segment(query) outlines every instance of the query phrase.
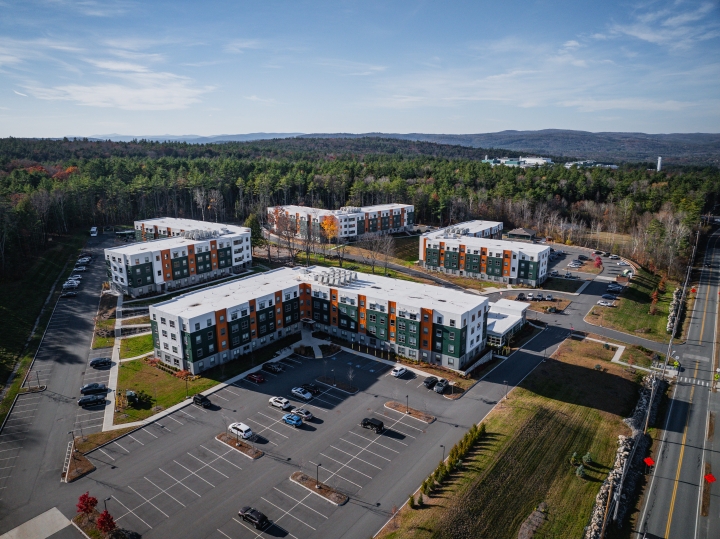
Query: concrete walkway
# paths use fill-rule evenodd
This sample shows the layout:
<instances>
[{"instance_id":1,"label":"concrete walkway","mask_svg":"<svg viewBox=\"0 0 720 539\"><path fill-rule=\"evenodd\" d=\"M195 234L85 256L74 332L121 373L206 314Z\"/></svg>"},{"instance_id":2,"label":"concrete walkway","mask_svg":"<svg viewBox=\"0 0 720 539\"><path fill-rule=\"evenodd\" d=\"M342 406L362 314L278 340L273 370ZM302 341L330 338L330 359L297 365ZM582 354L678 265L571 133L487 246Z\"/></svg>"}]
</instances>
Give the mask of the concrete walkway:
<instances>
[{"instance_id":1,"label":"concrete walkway","mask_svg":"<svg viewBox=\"0 0 720 539\"><path fill-rule=\"evenodd\" d=\"M71 525L71 522L56 508L54 507L45 512L2 535L0 539L44 539L49 537Z\"/></svg>"}]
</instances>

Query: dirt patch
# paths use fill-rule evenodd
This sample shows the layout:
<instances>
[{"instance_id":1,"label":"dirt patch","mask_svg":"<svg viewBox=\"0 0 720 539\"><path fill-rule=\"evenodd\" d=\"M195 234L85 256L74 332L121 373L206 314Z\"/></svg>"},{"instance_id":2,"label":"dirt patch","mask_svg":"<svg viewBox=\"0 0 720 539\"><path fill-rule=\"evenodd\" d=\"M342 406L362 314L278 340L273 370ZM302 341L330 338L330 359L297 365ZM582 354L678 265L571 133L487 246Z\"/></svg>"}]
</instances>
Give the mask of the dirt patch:
<instances>
[{"instance_id":1,"label":"dirt patch","mask_svg":"<svg viewBox=\"0 0 720 539\"><path fill-rule=\"evenodd\" d=\"M715 412L710 412L708 427L707 439L712 440L714 436Z\"/></svg>"},{"instance_id":2,"label":"dirt patch","mask_svg":"<svg viewBox=\"0 0 720 539\"><path fill-rule=\"evenodd\" d=\"M551 307L555 308L557 312L562 312L570 305L571 301L563 298L557 298L553 301L532 301L528 302L529 308L531 310L544 313ZM517 295L513 296L506 299L517 301ZM523 302L526 300L518 300Z\"/></svg>"},{"instance_id":3,"label":"dirt patch","mask_svg":"<svg viewBox=\"0 0 720 539\"><path fill-rule=\"evenodd\" d=\"M431 415L412 408L407 407L405 404L400 403L396 401L387 401L384 406L395 411L407 414L414 418L429 424L435 421L436 417Z\"/></svg>"},{"instance_id":4,"label":"dirt patch","mask_svg":"<svg viewBox=\"0 0 720 539\"><path fill-rule=\"evenodd\" d=\"M312 346L299 345L292 350L297 354L303 357L308 358L315 358L315 354Z\"/></svg>"},{"instance_id":5,"label":"dirt patch","mask_svg":"<svg viewBox=\"0 0 720 539\"><path fill-rule=\"evenodd\" d=\"M343 505L349 500L348 496L337 491L327 485L317 481L302 472L296 471L290 477L290 479L295 482L325 498L336 505Z\"/></svg>"},{"instance_id":6,"label":"dirt patch","mask_svg":"<svg viewBox=\"0 0 720 539\"><path fill-rule=\"evenodd\" d=\"M701 507L701 515L705 517L709 516L709 510L711 498L711 484L707 480L703 479L703 485ZM707 461L704 466L704 476L711 473L711 466Z\"/></svg>"},{"instance_id":7,"label":"dirt patch","mask_svg":"<svg viewBox=\"0 0 720 539\"><path fill-rule=\"evenodd\" d=\"M608 344L608 348L605 348L605 344L586 340L578 340L574 338L565 340L551 357L564 362L570 362L573 357L581 357L597 361L610 362L614 356L617 347L613 345Z\"/></svg>"},{"instance_id":8,"label":"dirt patch","mask_svg":"<svg viewBox=\"0 0 720 539\"><path fill-rule=\"evenodd\" d=\"M74 481L82 477L95 470L96 468L81 452L75 449L69 462L67 471L64 477L67 483Z\"/></svg>"},{"instance_id":9,"label":"dirt patch","mask_svg":"<svg viewBox=\"0 0 720 539\"><path fill-rule=\"evenodd\" d=\"M264 452L255 448L246 442L235 437L231 436L224 432L216 436L217 440L239 451L252 459L257 459L263 456Z\"/></svg>"},{"instance_id":10,"label":"dirt patch","mask_svg":"<svg viewBox=\"0 0 720 539\"><path fill-rule=\"evenodd\" d=\"M321 376L316 379L316 381L325 385L331 386L350 394L356 394L360 389L356 387L339 380L334 380L332 377Z\"/></svg>"},{"instance_id":11,"label":"dirt patch","mask_svg":"<svg viewBox=\"0 0 720 539\"><path fill-rule=\"evenodd\" d=\"M86 454L91 451L120 437L129 432L136 430L136 427L130 427L126 428L96 433L83 436L79 436L75 438L74 446L76 450L84 454Z\"/></svg>"},{"instance_id":12,"label":"dirt patch","mask_svg":"<svg viewBox=\"0 0 720 539\"><path fill-rule=\"evenodd\" d=\"M98 318L106 320L116 318L116 312L118 297L112 294L106 294L101 294L100 301L98 311Z\"/></svg>"}]
</instances>

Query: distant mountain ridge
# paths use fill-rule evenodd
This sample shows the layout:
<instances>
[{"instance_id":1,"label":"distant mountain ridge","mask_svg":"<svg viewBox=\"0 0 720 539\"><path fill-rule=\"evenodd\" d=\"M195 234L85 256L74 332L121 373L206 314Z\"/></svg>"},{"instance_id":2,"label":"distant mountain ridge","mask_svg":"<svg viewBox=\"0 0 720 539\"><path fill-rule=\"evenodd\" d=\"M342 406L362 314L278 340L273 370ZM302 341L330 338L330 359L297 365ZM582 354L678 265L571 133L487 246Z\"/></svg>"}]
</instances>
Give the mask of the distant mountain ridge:
<instances>
[{"instance_id":1,"label":"distant mountain ridge","mask_svg":"<svg viewBox=\"0 0 720 539\"><path fill-rule=\"evenodd\" d=\"M605 132L596 133L583 131L553 129L522 131L509 130L500 132L458 135L454 134L394 133L317 133L313 134L291 133L259 133L207 136L188 135L182 136L165 135L155 136L97 135L93 139L128 142L134 139L180 142L199 144L230 142L246 142L260 140L296 138L315 138L352 139L372 137L428 142L477 148L500 148L530 154L552 155L572 159L594 159L600 161L633 162L654 162L660 155L667 164L720 165L720 134L698 133L649 134L641 133Z\"/></svg>"}]
</instances>

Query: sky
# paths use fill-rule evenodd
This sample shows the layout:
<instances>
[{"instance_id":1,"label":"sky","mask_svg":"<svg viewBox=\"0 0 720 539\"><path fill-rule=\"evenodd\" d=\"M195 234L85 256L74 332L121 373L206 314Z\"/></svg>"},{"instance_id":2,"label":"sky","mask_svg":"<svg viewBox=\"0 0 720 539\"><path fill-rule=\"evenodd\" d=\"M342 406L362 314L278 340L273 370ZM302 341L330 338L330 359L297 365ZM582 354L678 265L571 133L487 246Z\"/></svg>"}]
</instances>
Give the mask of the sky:
<instances>
[{"instance_id":1,"label":"sky","mask_svg":"<svg viewBox=\"0 0 720 539\"><path fill-rule=\"evenodd\" d=\"M304 132L481 133L508 130L564 129L658 133L685 132L720 132L720 1L606 1L564 0L517 1L295 0L230 1L142 0L0 0L0 136L31 137L89 136L116 133L127 135L211 135L262 132Z\"/></svg>"}]
</instances>

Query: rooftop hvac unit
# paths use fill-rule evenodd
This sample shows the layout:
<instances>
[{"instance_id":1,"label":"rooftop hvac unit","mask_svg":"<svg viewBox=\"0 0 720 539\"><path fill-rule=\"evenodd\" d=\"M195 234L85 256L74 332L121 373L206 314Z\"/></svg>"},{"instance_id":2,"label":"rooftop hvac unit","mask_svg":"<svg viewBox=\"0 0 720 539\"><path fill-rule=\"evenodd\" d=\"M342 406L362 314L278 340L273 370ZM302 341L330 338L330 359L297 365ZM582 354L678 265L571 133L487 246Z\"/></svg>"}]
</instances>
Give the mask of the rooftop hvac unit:
<instances>
[{"instance_id":1,"label":"rooftop hvac unit","mask_svg":"<svg viewBox=\"0 0 720 539\"><path fill-rule=\"evenodd\" d=\"M317 282L319 278L320 277L316 274L314 275L313 276L313 280Z\"/></svg>"},{"instance_id":2,"label":"rooftop hvac unit","mask_svg":"<svg viewBox=\"0 0 720 539\"><path fill-rule=\"evenodd\" d=\"M355 280L359 279L358 278L358 273L356 272L355 271L353 275Z\"/></svg>"}]
</instances>

